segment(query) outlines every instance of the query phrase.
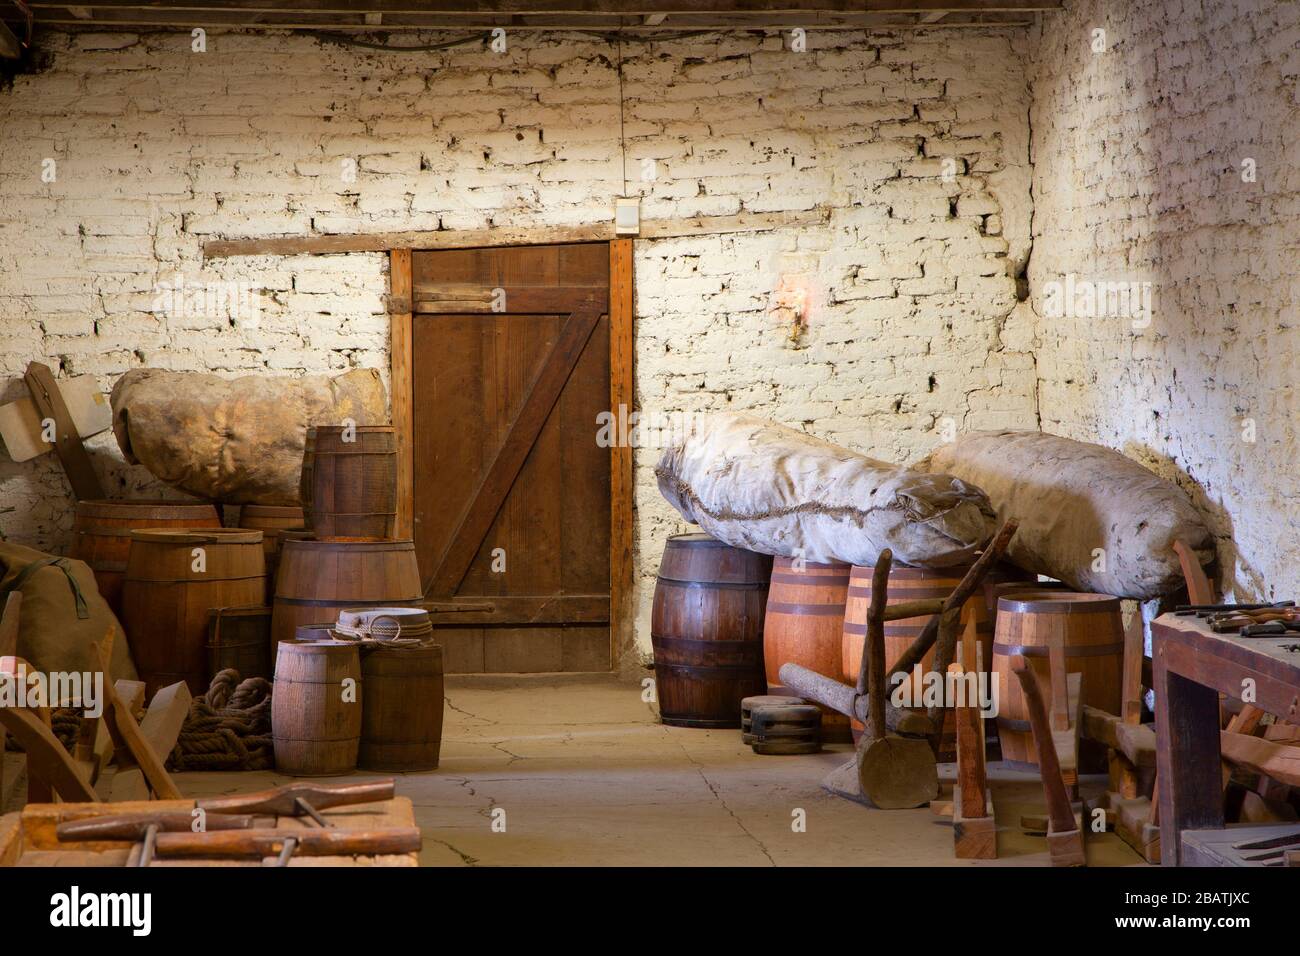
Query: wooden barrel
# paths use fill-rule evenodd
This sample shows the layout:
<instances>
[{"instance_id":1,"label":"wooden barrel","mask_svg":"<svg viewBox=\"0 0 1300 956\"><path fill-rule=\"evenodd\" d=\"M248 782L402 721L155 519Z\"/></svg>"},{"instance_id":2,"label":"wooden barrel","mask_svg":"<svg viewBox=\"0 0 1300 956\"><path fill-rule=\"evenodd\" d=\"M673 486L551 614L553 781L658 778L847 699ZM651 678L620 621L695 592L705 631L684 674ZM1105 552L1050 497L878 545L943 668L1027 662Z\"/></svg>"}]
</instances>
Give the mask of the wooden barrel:
<instances>
[{"instance_id":1,"label":"wooden barrel","mask_svg":"<svg viewBox=\"0 0 1300 956\"><path fill-rule=\"evenodd\" d=\"M850 570L849 564L803 562L799 566L793 558L777 557L774 562L768 599L764 643L767 682L772 694L785 694L789 691L780 683L778 673L783 663L795 663L837 680L841 678L843 629ZM829 742L841 742L851 739L849 718L822 707L822 740Z\"/></svg>"},{"instance_id":2,"label":"wooden barrel","mask_svg":"<svg viewBox=\"0 0 1300 956\"><path fill-rule=\"evenodd\" d=\"M77 503L73 540L70 553L72 557L85 561L93 571L98 589L118 618L122 613L121 595L125 574L132 529L219 527L221 523L216 509L211 503L157 500L85 500Z\"/></svg>"},{"instance_id":3,"label":"wooden barrel","mask_svg":"<svg viewBox=\"0 0 1300 956\"><path fill-rule=\"evenodd\" d=\"M1019 591L1000 597L993 651L993 671L999 686L999 712L996 718L1004 760L1033 765L1038 764L1020 684L1009 667L1012 655L1023 654L1038 677L1045 696L1049 695L1048 647L1057 634L1064 643L1067 673L1082 672L1082 702L1116 715L1120 706L1124 638L1119 598L1108 595L1059 591Z\"/></svg>"},{"instance_id":4,"label":"wooden barrel","mask_svg":"<svg viewBox=\"0 0 1300 956\"><path fill-rule=\"evenodd\" d=\"M304 519L302 507L247 504L242 506L239 519L239 527L262 531L266 566L266 600L268 605L273 598L279 555L284 531L303 528Z\"/></svg>"},{"instance_id":5,"label":"wooden barrel","mask_svg":"<svg viewBox=\"0 0 1300 956\"><path fill-rule=\"evenodd\" d=\"M296 628L301 624L336 623L339 609L363 606L410 606L421 600L423 595L413 542L409 540L321 540L286 537L282 546L276 593L274 598L271 635L273 664L276 643L294 638Z\"/></svg>"},{"instance_id":6,"label":"wooden barrel","mask_svg":"<svg viewBox=\"0 0 1300 956\"><path fill-rule=\"evenodd\" d=\"M763 635L771 557L726 545L702 532L671 536L666 543L653 598L651 631L657 697L662 723L677 726L711 728L739 727L741 700L764 692Z\"/></svg>"},{"instance_id":7,"label":"wooden barrel","mask_svg":"<svg viewBox=\"0 0 1300 956\"><path fill-rule=\"evenodd\" d=\"M260 605L264 592L264 561L261 532L238 529L211 528L184 530L149 530L132 532L123 592L123 623L138 671L150 698L159 688L183 679L195 696L207 692L209 679L207 645L209 612L213 608Z\"/></svg>"},{"instance_id":8,"label":"wooden barrel","mask_svg":"<svg viewBox=\"0 0 1300 956\"><path fill-rule=\"evenodd\" d=\"M348 773L356 767L362 722L363 704L361 667L356 643L330 641L308 642L287 641L281 644L276 662L272 698L272 736L277 771L295 776L322 776Z\"/></svg>"},{"instance_id":9,"label":"wooden barrel","mask_svg":"<svg viewBox=\"0 0 1300 956\"><path fill-rule=\"evenodd\" d=\"M436 769L439 762L444 710L444 677L442 647L438 645L419 647L391 647L370 645L362 648L361 666L365 693L358 764L363 769L388 772L426 771Z\"/></svg>"},{"instance_id":10,"label":"wooden barrel","mask_svg":"<svg viewBox=\"0 0 1300 956\"><path fill-rule=\"evenodd\" d=\"M364 537L391 538L395 532L397 491L396 476L396 433L392 426L355 426L318 426L307 431L300 488L304 514L304 525L320 537Z\"/></svg>"},{"instance_id":11,"label":"wooden barrel","mask_svg":"<svg viewBox=\"0 0 1300 956\"><path fill-rule=\"evenodd\" d=\"M242 679L258 677L270 680L272 676L269 641L271 608L263 606L214 608L209 611L208 630L208 672L211 677L225 669L235 669Z\"/></svg>"}]
</instances>

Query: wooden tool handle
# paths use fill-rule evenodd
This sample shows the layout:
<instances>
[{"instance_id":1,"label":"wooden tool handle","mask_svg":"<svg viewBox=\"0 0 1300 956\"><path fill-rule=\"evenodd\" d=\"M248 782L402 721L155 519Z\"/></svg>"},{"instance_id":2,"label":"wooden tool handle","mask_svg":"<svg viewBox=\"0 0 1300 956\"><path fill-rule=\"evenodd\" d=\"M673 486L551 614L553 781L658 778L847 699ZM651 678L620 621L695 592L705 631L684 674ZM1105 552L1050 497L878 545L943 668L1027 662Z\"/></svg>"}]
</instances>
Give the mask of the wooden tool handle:
<instances>
[{"instance_id":1,"label":"wooden tool handle","mask_svg":"<svg viewBox=\"0 0 1300 956\"><path fill-rule=\"evenodd\" d=\"M301 828L230 830L201 833L163 833L158 836L155 851L158 857L208 858L235 858L275 856L280 853L288 837L297 840L296 854L309 856L401 854L420 851L422 844L421 832L416 826L370 830L352 830L337 828Z\"/></svg>"},{"instance_id":2,"label":"wooden tool handle","mask_svg":"<svg viewBox=\"0 0 1300 956\"><path fill-rule=\"evenodd\" d=\"M331 785L306 783L294 783L265 791L224 797L204 798L197 801L197 806L211 813L268 813L294 816L299 812L294 802L301 798L318 810L341 806L375 802L392 799L395 792L395 780Z\"/></svg>"},{"instance_id":3,"label":"wooden tool handle","mask_svg":"<svg viewBox=\"0 0 1300 956\"><path fill-rule=\"evenodd\" d=\"M78 841L141 840L151 824L163 832L192 832L196 817L191 811L158 811L85 818L58 823L55 836L61 841ZM251 815L213 814L204 819L204 829L215 831L253 828L255 818Z\"/></svg>"},{"instance_id":4,"label":"wooden tool handle","mask_svg":"<svg viewBox=\"0 0 1300 956\"><path fill-rule=\"evenodd\" d=\"M1076 829L1076 824L1071 803L1062 778L1058 757L1052 737L1046 706L1035 675L1027 660L1020 654L1011 657L1011 666L1019 681L1026 701L1033 737L1039 760L1039 765L1049 816L1053 830L1059 833Z\"/></svg>"}]
</instances>

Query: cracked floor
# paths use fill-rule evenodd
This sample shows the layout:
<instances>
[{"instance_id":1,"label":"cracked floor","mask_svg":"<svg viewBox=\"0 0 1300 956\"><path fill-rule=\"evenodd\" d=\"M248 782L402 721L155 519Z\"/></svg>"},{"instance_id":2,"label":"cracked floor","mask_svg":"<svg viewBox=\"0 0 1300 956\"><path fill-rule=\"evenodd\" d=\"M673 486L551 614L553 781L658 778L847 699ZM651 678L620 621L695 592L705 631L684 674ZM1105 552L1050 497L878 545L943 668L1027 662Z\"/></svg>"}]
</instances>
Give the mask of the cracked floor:
<instances>
[{"instance_id":1,"label":"cracked floor","mask_svg":"<svg viewBox=\"0 0 1300 956\"><path fill-rule=\"evenodd\" d=\"M999 860L992 864L953 860L951 829L925 810L875 811L826 794L818 784L824 774L846 759L851 749L840 745L814 756L760 757L741 744L739 732L698 730L660 726L636 684L594 675L538 677L450 676L441 764L436 772L398 776L398 793L412 798L425 839L421 863L431 866L494 865L1014 865L1047 866L1045 840L1022 835L1017 824L1022 813L1041 812L1041 790L1034 776L991 768L999 831ZM182 791L194 795L257 790L289 779L271 772L189 773L176 775ZM1145 865L1112 833L1091 836L1087 854L1092 865ZM794 832L797 810L804 810L806 831ZM493 820L504 821L504 832L493 831ZM356 774L353 780L380 775Z\"/></svg>"}]
</instances>

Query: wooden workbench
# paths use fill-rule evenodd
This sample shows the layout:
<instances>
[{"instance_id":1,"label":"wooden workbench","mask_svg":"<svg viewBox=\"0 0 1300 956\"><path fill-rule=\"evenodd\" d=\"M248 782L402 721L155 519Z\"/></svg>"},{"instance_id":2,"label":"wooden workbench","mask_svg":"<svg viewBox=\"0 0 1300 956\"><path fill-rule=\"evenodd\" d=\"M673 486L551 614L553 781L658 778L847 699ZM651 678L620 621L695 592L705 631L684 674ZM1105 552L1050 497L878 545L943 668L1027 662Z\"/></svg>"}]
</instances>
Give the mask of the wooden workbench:
<instances>
[{"instance_id":1,"label":"wooden workbench","mask_svg":"<svg viewBox=\"0 0 1300 956\"><path fill-rule=\"evenodd\" d=\"M192 800L133 801L111 803L54 803L30 804L21 811L0 816L0 866L87 866L120 867L129 865L138 849L134 844L118 841L60 843L54 832L60 822L97 816L146 811L193 810L196 801ZM397 797L391 800L326 809L321 814L339 828L371 829L415 826L413 808L409 798ZM390 867L418 866L418 853L372 856L341 856L295 857L288 862L291 867L328 866ZM150 866L262 866L262 860L196 860L178 859L154 859ZM309 818L278 817L273 824L278 829L294 829L315 827Z\"/></svg>"},{"instance_id":2,"label":"wooden workbench","mask_svg":"<svg viewBox=\"0 0 1300 956\"><path fill-rule=\"evenodd\" d=\"M1285 721L1300 723L1300 651L1287 650L1288 645L1300 647L1300 632L1278 637L1248 638L1211 632L1202 619L1164 614L1152 623L1154 689L1156 706L1157 756L1162 864L1180 865L1180 832L1189 829L1220 829L1224 827L1219 712L1219 693L1241 700L1244 680L1254 680L1254 705Z\"/></svg>"}]
</instances>

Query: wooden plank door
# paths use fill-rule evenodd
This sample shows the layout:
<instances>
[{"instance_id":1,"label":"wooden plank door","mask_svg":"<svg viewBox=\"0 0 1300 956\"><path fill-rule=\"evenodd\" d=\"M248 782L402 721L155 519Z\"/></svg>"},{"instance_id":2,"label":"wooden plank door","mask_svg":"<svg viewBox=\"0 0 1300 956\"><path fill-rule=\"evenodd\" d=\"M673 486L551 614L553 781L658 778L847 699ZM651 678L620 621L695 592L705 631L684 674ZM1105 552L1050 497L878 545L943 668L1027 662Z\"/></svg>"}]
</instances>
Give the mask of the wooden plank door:
<instances>
[{"instance_id":1,"label":"wooden plank door","mask_svg":"<svg viewBox=\"0 0 1300 956\"><path fill-rule=\"evenodd\" d=\"M427 596L451 672L609 671L610 667L610 449L597 444L598 415L610 407L609 245L589 244L413 252L411 272L412 511L414 540Z\"/></svg>"}]
</instances>

